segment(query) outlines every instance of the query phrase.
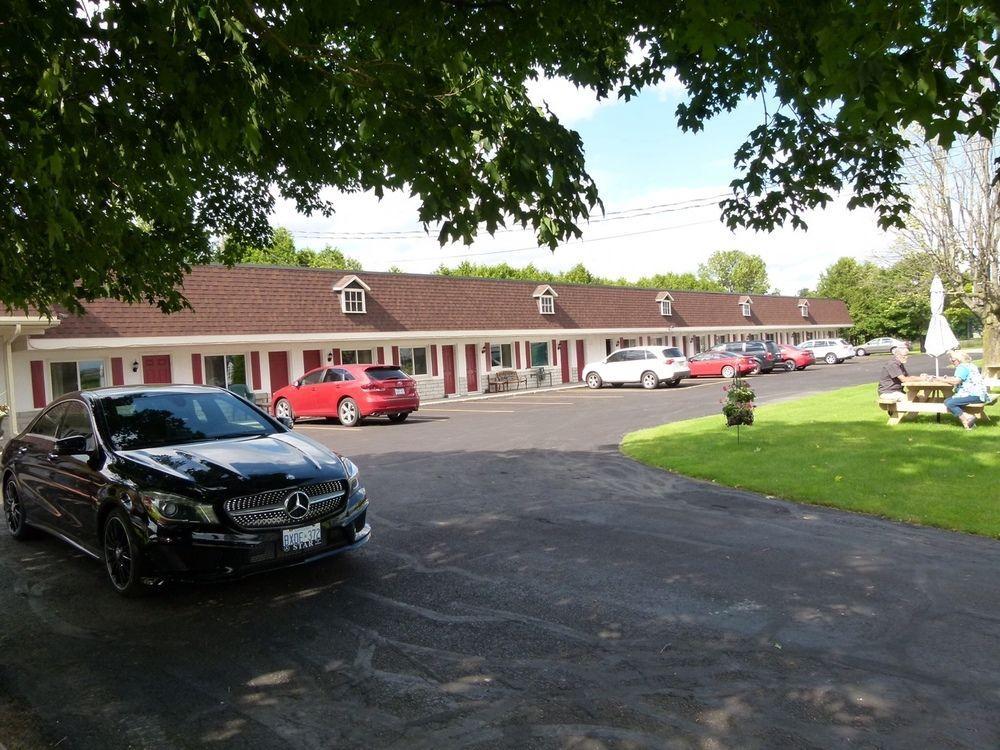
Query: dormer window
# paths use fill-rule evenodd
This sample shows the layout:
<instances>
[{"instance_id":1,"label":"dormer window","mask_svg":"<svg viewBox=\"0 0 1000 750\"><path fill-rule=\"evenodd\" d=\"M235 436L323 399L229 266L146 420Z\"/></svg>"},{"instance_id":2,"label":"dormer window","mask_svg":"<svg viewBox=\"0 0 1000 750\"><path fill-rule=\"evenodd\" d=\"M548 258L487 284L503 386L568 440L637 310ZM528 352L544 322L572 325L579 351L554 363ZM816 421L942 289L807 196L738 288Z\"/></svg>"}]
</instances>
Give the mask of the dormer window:
<instances>
[{"instance_id":1,"label":"dormer window","mask_svg":"<svg viewBox=\"0 0 1000 750\"><path fill-rule=\"evenodd\" d=\"M559 295L548 285L540 285L534 290L533 295L538 301L538 305L539 313L545 315L551 315L555 313L555 298Z\"/></svg>"},{"instance_id":2,"label":"dormer window","mask_svg":"<svg viewBox=\"0 0 1000 750\"><path fill-rule=\"evenodd\" d=\"M364 290L358 289L347 289L342 292L341 302L342 300L342 311L346 313L362 313L366 312L365 299L365 294Z\"/></svg>"},{"instance_id":3,"label":"dormer window","mask_svg":"<svg viewBox=\"0 0 1000 750\"><path fill-rule=\"evenodd\" d=\"M748 296L740 297L739 303L741 310L742 315L747 318L751 317L751 308L752 300Z\"/></svg>"},{"instance_id":4,"label":"dormer window","mask_svg":"<svg viewBox=\"0 0 1000 750\"><path fill-rule=\"evenodd\" d=\"M656 297L656 301L660 307L660 314L664 316L672 316L672 307L673 299L669 292L661 292Z\"/></svg>"},{"instance_id":5,"label":"dormer window","mask_svg":"<svg viewBox=\"0 0 1000 750\"><path fill-rule=\"evenodd\" d=\"M341 308L342 312L348 314L361 314L366 313L366 292L372 291L357 275L350 275L342 278L333 286L333 291L340 295Z\"/></svg>"},{"instance_id":6,"label":"dormer window","mask_svg":"<svg viewBox=\"0 0 1000 750\"><path fill-rule=\"evenodd\" d=\"M798 305L802 318L809 318L809 305L808 300L800 299Z\"/></svg>"}]
</instances>

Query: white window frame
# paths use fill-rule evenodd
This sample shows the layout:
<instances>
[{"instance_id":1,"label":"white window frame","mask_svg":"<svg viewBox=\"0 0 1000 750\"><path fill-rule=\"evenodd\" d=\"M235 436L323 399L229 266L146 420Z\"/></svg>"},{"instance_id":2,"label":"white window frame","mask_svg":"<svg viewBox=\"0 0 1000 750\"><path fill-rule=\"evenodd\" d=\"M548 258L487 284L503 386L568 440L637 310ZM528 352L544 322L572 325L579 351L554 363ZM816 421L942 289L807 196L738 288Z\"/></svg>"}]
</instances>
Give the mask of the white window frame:
<instances>
[{"instance_id":1,"label":"white window frame","mask_svg":"<svg viewBox=\"0 0 1000 750\"><path fill-rule=\"evenodd\" d=\"M801 316L804 318L808 318L809 314L808 305L799 305Z\"/></svg>"},{"instance_id":2,"label":"white window frame","mask_svg":"<svg viewBox=\"0 0 1000 750\"><path fill-rule=\"evenodd\" d=\"M748 301L744 303L741 303L741 309L743 317L751 317L751 305Z\"/></svg>"},{"instance_id":3,"label":"white window frame","mask_svg":"<svg viewBox=\"0 0 1000 750\"><path fill-rule=\"evenodd\" d=\"M540 314L551 315L555 313L554 304L554 296L550 294L543 294L538 297L539 310Z\"/></svg>"},{"instance_id":4,"label":"white window frame","mask_svg":"<svg viewBox=\"0 0 1000 750\"><path fill-rule=\"evenodd\" d=\"M223 371L225 383L224 388L227 389L233 384L230 380L228 369L226 366L226 358L231 357L243 357L244 365L244 375L246 382L242 384L250 391L253 391L252 383L251 360L251 355L247 352L228 352L220 354L206 354L202 355L202 379L205 384L208 384L208 372L207 359L214 357L221 357L223 360Z\"/></svg>"},{"instance_id":5,"label":"white window frame","mask_svg":"<svg viewBox=\"0 0 1000 750\"><path fill-rule=\"evenodd\" d=\"M398 348L399 363L398 366L400 370L414 378L419 377L424 377L429 375L431 371L430 351L428 346L410 346L402 347ZM416 372L416 359L413 353L419 349L423 349L425 353L425 371L421 373ZM411 360L414 365L413 372L409 373L404 369L403 362L403 355L404 351L409 351Z\"/></svg>"},{"instance_id":6,"label":"white window frame","mask_svg":"<svg viewBox=\"0 0 1000 750\"><path fill-rule=\"evenodd\" d=\"M364 289L352 288L344 288L341 294L341 305L342 311L346 314L362 314L366 313L366 295Z\"/></svg>"},{"instance_id":7,"label":"white window frame","mask_svg":"<svg viewBox=\"0 0 1000 750\"><path fill-rule=\"evenodd\" d=\"M515 369L514 348L515 344L506 342L496 343L491 342L489 352L487 353L491 367L501 369ZM500 365L493 362L493 349L497 347L500 351ZM504 363L504 348L507 347L507 358L510 363Z\"/></svg>"},{"instance_id":8,"label":"white window frame","mask_svg":"<svg viewBox=\"0 0 1000 750\"><path fill-rule=\"evenodd\" d=\"M377 359L373 350L369 348L364 349L352 349L348 350L344 349L340 350L342 364L375 364ZM357 355L363 352L367 352L371 358L371 362L367 363L362 363L358 361ZM348 353L353 353L355 357L355 362L347 362L344 355Z\"/></svg>"},{"instance_id":9,"label":"white window frame","mask_svg":"<svg viewBox=\"0 0 1000 750\"><path fill-rule=\"evenodd\" d=\"M668 299L660 300L660 305L661 315L666 316L672 316L672 301Z\"/></svg>"},{"instance_id":10,"label":"white window frame","mask_svg":"<svg viewBox=\"0 0 1000 750\"><path fill-rule=\"evenodd\" d=\"M556 365L552 362L552 350L551 352L550 342L530 341L528 349L531 356L531 368L546 367L552 367ZM535 347L542 344L545 345L547 363L543 364L534 362L533 352Z\"/></svg>"},{"instance_id":11,"label":"white window frame","mask_svg":"<svg viewBox=\"0 0 1000 750\"><path fill-rule=\"evenodd\" d=\"M48 362L48 402L52 401L59 396L65 395L61 393L57 396L54 391L54 386L55 382L52 371L52 366L58 364L74 364L76 373L76 382L77 388L64 393L70 393L81 389L80 372L80 363L100 363L100 383L98 387L103 387L108 385L108 361L104 358L97 358L95 359L63 360L52 360Z\"/></svg>"}]
</instances>

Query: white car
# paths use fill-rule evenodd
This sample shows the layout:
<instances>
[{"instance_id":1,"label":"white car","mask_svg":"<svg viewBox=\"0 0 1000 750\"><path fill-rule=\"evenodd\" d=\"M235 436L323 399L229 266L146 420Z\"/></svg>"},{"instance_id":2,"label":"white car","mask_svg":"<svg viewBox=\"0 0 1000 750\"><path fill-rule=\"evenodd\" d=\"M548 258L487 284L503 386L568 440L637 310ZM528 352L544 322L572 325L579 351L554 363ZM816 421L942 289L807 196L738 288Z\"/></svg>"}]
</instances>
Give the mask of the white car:
<instances>
[{"instance_id":1,"label":"white car","mask_svg":"<svg viewBox=\"0 0 1000 750\"><path fill-rule=\"evenodd\" d=\"M855 356L856 352L853 346L843 339L820 339L806 341L798 345L799 348L812 351L817 361L822 360L829 364L840 363Z\"/></svg>"},{"instance_id":2,"label":"white car","mask_svg":"<svg viewBox=\"0 0 1000 750\"><path fill-rule=\"evenodd\" d=\"M655 389L662 383L675 387L682 379L691 375L687 360L680 349L674 347L650 346L621 349L611 354L603 360L586 364L584 371L584 380L590 388L600 388L607 382L617 387L627 383L638 383L647 389Z\"/></svg>"}]
</instances>

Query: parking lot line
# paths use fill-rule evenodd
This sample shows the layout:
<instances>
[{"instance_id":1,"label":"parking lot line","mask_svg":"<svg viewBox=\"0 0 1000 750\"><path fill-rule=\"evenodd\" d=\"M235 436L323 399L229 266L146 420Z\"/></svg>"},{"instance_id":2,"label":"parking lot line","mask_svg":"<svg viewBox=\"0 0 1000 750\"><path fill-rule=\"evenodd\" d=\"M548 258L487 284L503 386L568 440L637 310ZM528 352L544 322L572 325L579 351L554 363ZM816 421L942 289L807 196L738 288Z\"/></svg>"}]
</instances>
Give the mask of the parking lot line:
<instances>
[{"instance_id":1,"label":"parking lot line","mask_svg":"<svg viewBox=\"0 0 1000 750\"><path fill-rule=\"evenodd\" d=\"M468 408L448 408L426 407L421 409L422 412L448 412L471 413L516 413L516 410L495 410Z\"/></svg>"},{"instance_id":2,"label":"parking lot line","mask_svg":"<svg viewBox=\"0 0 1000 750\"><path fill-rule=\"evenodd\" d=\"M499 402L505 405L509 404L516 405L574 405L573 402L550 402L530 400L524 401L507 400L505 399Z\"/></svg>"}]
</instances>

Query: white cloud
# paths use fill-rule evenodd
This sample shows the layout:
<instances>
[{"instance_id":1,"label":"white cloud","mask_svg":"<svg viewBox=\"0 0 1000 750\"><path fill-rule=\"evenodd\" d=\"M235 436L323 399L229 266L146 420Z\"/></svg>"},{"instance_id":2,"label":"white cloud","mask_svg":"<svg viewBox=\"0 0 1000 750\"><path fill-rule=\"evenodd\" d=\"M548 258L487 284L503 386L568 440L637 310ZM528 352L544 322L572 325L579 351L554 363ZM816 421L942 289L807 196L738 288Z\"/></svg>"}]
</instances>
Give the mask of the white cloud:
<instances>
[{"instance_id":1,"label":"white cloud","mask_svg":"<svg viewBox=\"0 0 1000 750\"><path fill-rule=\"evenodd\" d=\"M598 99L595 89L577 86L564 77L546 77L540 75L538 79L525 82L529 97L537 106L547 105L563 124L570 124L588 119L599 109L621 103L616 90L604 99ZM648 89L657 93L658 98L662 101L682 95L685 90L683 85L672 71L664 80ZM636 65L642 61L644 54L641 48L634 43L627 58L628 65Z\"/></svg>"},{"instance_id":2,"label":"white cloud","mask_svg":"<svg viewBox=\"0 0 1000 750\"><path fill-rule=\"evenodd\" d=\"M762 255L767 264L772 285L791 295L801 287L814 287L820 273L839 257L870 258L889 249L893 237L878 228L871 210L848 211L845 199L805 215L809 231L782 228L771 233L731 232L719 222L719 210L715 205L688 208L672 205L670 211L647 210L647 215L609 221L596 220L584 228L584 239L560 247L554 252L536 247L531 231L499 232L494 239L485 234L469 247L458 244L439 246L433 228L429 235L420 234L416 200L400 193L389 194L380 202L371 194L338 194L331 191L327 196L336 203L337 213L331 218L299 216L290 204L282 202L274 216L274 223L292 229L299 245L319 248L329 243L360 259L369 270L384 270L394 264L409 272L431 272L442 263L453 266L463 259L484 263L534 264L547 270L564 270L581 261L596 275L633 279L660 272L694 271L716 249L738 249ZM727 192L725 188L661 190L644 194L623 205L607 205L608 212L689 201L699 202ZM371 235L393 232L413 232L370 239L346 235L356 233Z\"/></svg>"},{"instance_id":3,"label":"white cloud","mask_svg":"<svg viewBox=\"0 0 1000 750\"><path fill-rule=\"evenodd\" d=\"M529 97L536 106L547 106L563 124L570 124L588 119L600 108L614 105L618 102L616 94L599 100L594 89L577 86L565 78L540 77L536 80L528 81L526 85Z\"/></svg>"}]
</instances>

